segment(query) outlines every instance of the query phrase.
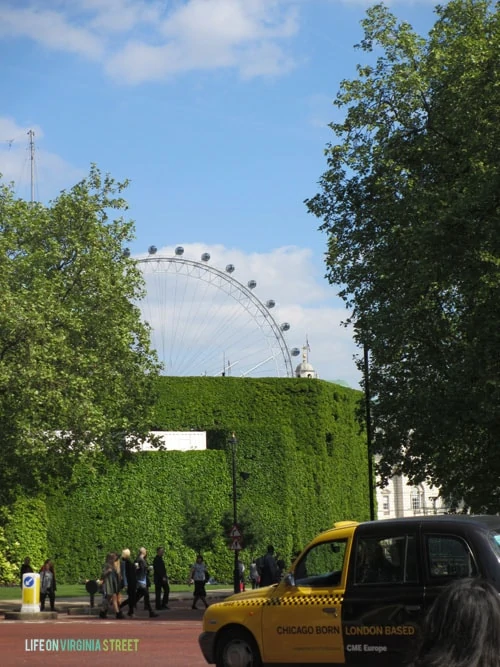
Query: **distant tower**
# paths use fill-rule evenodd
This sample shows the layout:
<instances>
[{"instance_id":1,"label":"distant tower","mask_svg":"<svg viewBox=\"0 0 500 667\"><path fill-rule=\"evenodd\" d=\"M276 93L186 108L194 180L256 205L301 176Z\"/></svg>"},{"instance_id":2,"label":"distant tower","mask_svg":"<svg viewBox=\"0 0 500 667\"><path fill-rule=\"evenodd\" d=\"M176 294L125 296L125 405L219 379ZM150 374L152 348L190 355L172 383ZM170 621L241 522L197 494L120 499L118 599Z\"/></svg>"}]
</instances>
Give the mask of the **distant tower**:
<instances>
[{"instance_id":1,"label":"distant tower","mask_svg":"<svg viewBox=\"0 0 500 667\"><path fill-rule=\"evenodd\" d=\"M313 366L309 363L308 356L310 349L309 344L306 337L306 345L302 347L302 361L297 366L295 370L295 377L302 378L314 379L318 379L318 373L314 370Z\"/></svg>"}]
</instances>

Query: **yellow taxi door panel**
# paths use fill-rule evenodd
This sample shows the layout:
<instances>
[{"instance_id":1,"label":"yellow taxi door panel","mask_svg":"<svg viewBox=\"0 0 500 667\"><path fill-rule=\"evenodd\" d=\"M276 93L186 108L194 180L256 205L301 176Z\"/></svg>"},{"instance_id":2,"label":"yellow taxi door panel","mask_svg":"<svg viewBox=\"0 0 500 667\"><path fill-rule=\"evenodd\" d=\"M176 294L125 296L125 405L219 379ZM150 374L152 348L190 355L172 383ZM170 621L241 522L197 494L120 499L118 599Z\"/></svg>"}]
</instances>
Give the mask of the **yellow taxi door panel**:
<instances>
[{"instance_id":1,"label":"yellow taxi door panel","mask_svg":"<svg viewBox=\"0 0 500 667\"><path fill-rule=\"evenodd\" d=\"M263 652L265 661L290 663L321 663L344 664L344 657L341 618L342 591L337 591L312 589L308 587L299 587L285 588L281 585L276 591L277 595L263 608Z\"/></svg>"},{"instance_id":2,"label":"yellow taxi door panel","mask_svg":"<svg viewBox=\"0 0 500 667\"><path fill-rule=\"evenodd\" d=\"M347 535L313 543L299 558L294 565L292 575L275 589L275 597L268 600L263 610L263 662L314 663L344 664L344 656L341 611L342 601L346 578L348 558L350 550L350 540Z\"/></svg>"}]
</instances>

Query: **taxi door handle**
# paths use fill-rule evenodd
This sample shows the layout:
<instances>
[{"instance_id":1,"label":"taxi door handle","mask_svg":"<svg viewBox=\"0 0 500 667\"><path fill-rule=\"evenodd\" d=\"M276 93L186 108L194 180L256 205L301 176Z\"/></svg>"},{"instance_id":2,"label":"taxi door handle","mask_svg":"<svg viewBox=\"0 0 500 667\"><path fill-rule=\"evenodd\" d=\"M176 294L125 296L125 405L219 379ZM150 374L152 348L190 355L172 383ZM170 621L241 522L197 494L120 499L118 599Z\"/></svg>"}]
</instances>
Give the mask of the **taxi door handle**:
<instances>
[{"instance_id":1,"label":"taxi door handle","mask_svg":"<svg viewBox=\"0 0 500 667\"><path fill-rule=\"evenodd\" d=\"M334 616L336 618L338 617L338 613L337 608L324 608L323 611L323 613L330 614Z\"/></svg>"},{"instance_id":2,"label":"taxi door handle","mask_svg":"<svg viewBox=\"0 0 500 667\"><path fill-rule=\"evenodd\" d=\"M421 610L421 605L407 605L404 607L406 612L416 612Z\"/></svg>"}]
</instances>

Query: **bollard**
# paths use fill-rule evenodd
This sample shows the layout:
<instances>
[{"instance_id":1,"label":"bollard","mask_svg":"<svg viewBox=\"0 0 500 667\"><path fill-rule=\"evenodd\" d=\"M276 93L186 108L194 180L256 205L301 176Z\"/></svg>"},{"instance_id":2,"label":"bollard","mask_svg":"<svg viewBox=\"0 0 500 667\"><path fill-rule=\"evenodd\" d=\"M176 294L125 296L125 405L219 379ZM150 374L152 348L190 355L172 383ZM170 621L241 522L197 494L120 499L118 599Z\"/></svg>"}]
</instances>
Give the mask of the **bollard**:
<instances>
[{"instance_id":1,"label":"bollard","mask_svg":"<svg viewBox=\"0 0 500 667\"><path fill-rule=\"evenodd\" d=\"M89 594L90 598L90 607L93 608L94 606L94 597L97 592L99 588L98 582L95 580L87 580L85 585L86 589Z\"/></svg>"},{"instance_id":2,"label":"bollard","mask_svg":"<svg viewBox=\"0 0 500 667\"><path fill-rule=\"evenodd\" d=\"M22 581L22 603L21 612L35 613L40 611L40 577L39 573L24 573Z\"/></svg>"}]
</instances>

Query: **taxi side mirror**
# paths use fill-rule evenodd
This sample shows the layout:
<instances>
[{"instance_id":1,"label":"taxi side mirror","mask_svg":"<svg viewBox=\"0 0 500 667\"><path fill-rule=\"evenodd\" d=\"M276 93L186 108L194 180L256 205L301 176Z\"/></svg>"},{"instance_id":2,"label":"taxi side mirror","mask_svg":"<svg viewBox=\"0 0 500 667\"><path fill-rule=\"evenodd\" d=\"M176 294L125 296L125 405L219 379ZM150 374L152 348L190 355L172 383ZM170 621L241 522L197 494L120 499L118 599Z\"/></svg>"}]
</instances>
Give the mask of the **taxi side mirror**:
<instances>
[{"instance_id":1,"label":"taxi side mirror","mask_svg":"<svg viewBox=\"0 0 500 667\"><path fill-rule=\"evenodd\" d=\"M295 579L293 573L289 573L285 576L284 581L287 586L295 586Z\"/></svg>"}]
</instances>

